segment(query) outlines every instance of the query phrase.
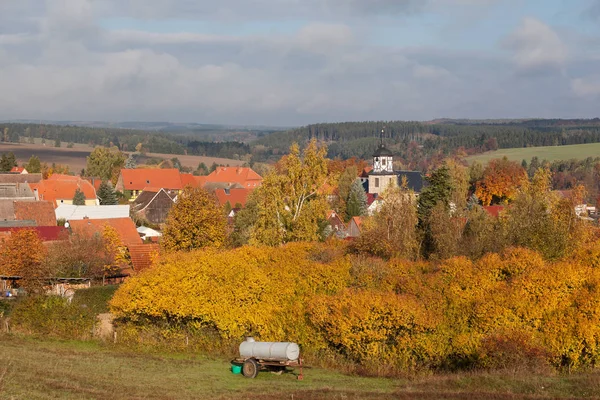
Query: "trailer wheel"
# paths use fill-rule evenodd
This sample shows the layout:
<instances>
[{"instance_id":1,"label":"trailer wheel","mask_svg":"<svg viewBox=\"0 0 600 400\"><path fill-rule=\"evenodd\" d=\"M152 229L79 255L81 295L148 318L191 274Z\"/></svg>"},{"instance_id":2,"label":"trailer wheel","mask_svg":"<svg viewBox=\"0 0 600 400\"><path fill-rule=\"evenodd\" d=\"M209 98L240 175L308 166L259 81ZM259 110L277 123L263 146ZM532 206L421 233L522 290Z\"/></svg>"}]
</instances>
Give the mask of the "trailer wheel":
<instances>
[{"instance_id":1,"label":"trailer wheel","mask_svg":"<svg viewBox=\"0 0 600 400\"><path fill-rule=\"evenodd\" d=\"M246 360L243 365L242 370L243 375L247 378L255 378L257 375L259 371L259 367L257 362L255 359L251 358Z\"/></svg>"}]
</instances>

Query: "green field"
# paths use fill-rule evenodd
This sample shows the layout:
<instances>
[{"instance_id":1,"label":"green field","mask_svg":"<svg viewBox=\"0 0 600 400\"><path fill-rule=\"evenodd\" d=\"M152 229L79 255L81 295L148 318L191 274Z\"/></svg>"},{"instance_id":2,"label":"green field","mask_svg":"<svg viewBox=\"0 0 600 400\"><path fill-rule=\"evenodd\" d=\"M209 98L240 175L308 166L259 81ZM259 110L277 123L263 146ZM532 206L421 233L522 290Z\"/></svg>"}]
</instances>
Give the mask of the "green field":
<instances>
[{"instance_id":1,"label":"green field","mask_svg":"<svg viewBox=\"0 0 600 400\"><path fill-rule=\"evenodd\" d=\"M524 159L529 163L532 157L537 156L541 160L545 159L549 161L576 159L584 159L588 157L600 157L600 143L593 143L588 144L561 146L533 147L524 148L502 149L468 157L466 159L470 164L477 160L484 164L493 159L506 157L510 160L520 162Z\"/></svg>"},{"instance_id":2,"label":"green field","mask_svg":"<svg viewBox=\"0 0 600 400\"><path fill-rule=\"evenodd\" d=\"M198 356L175 354L150 354L106 346L91 342L63 342L20 337L0 334L0 399L271 399L514 399L595 398L600 392L600 373L596 372L561 376L546 376L526 374L516 371L504 373L470 373L388 379L351 376L321 369L306 369L303 381L298 381L293 373L278 376L263 371L253 380L231 374L227 360Z\"/></svg>"}]
</instances>

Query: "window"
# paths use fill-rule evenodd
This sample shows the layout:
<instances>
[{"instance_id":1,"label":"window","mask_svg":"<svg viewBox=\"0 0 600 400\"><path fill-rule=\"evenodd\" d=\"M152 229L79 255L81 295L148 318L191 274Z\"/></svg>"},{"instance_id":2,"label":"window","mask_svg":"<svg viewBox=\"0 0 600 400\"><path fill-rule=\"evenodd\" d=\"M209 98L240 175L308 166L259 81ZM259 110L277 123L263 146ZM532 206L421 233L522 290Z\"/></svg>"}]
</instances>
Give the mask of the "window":
<instances>
[{"instance_id":1,"label":"window","mask_svg":"<svg viewBox=\"0 0 600 400\"><path fill-rule=\"evenodd\" d=\"M375 178L375 187L378 188L379 188L379 178Z\"/></svg>"}]
</instances>

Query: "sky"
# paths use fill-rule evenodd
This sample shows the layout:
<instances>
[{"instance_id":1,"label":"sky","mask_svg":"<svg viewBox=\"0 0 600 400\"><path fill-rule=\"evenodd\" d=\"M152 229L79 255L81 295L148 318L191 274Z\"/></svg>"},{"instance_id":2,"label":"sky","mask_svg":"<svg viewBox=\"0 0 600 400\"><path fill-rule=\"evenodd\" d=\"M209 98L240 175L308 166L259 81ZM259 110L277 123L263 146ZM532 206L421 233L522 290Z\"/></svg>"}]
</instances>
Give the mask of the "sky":
<instances>
[{"instance_id":1,"label":"sky","mask_svg":"<svg viewBox=\"0 0 600 400\"><path fill-rule=\"evenodd\" d=\"M286 126L323 122L378 120L428 120L439 118L591 118L600 116L600 0L143 0L0 0L0 120L157 121Z\"/></svg>"}]
</instances>

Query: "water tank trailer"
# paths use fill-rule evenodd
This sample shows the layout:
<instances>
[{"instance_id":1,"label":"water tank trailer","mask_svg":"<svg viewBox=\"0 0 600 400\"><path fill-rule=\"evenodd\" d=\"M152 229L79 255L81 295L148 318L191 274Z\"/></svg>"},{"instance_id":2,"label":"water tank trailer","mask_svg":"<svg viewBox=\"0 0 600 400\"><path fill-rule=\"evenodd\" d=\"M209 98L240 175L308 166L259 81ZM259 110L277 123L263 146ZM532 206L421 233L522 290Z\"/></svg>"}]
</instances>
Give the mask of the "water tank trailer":
<instances>
[{"instance_id":1,"label":"water tank trailer","mask_svg":"<svg viewBox=\"0 0 600 400\"><path fill-rule=\"evenodd\" d=\"M249 337L239 345L239 357L232 361L232 365L241 365L241 371L244 376L248 378L255 378L260 370L268 370L277 373L282 373L289 367L300 367L300 373L297 380L303 380L302 367L302 361L298 344L291 342L256 342L253 337Z\"/></svg>"}]
</instances>

